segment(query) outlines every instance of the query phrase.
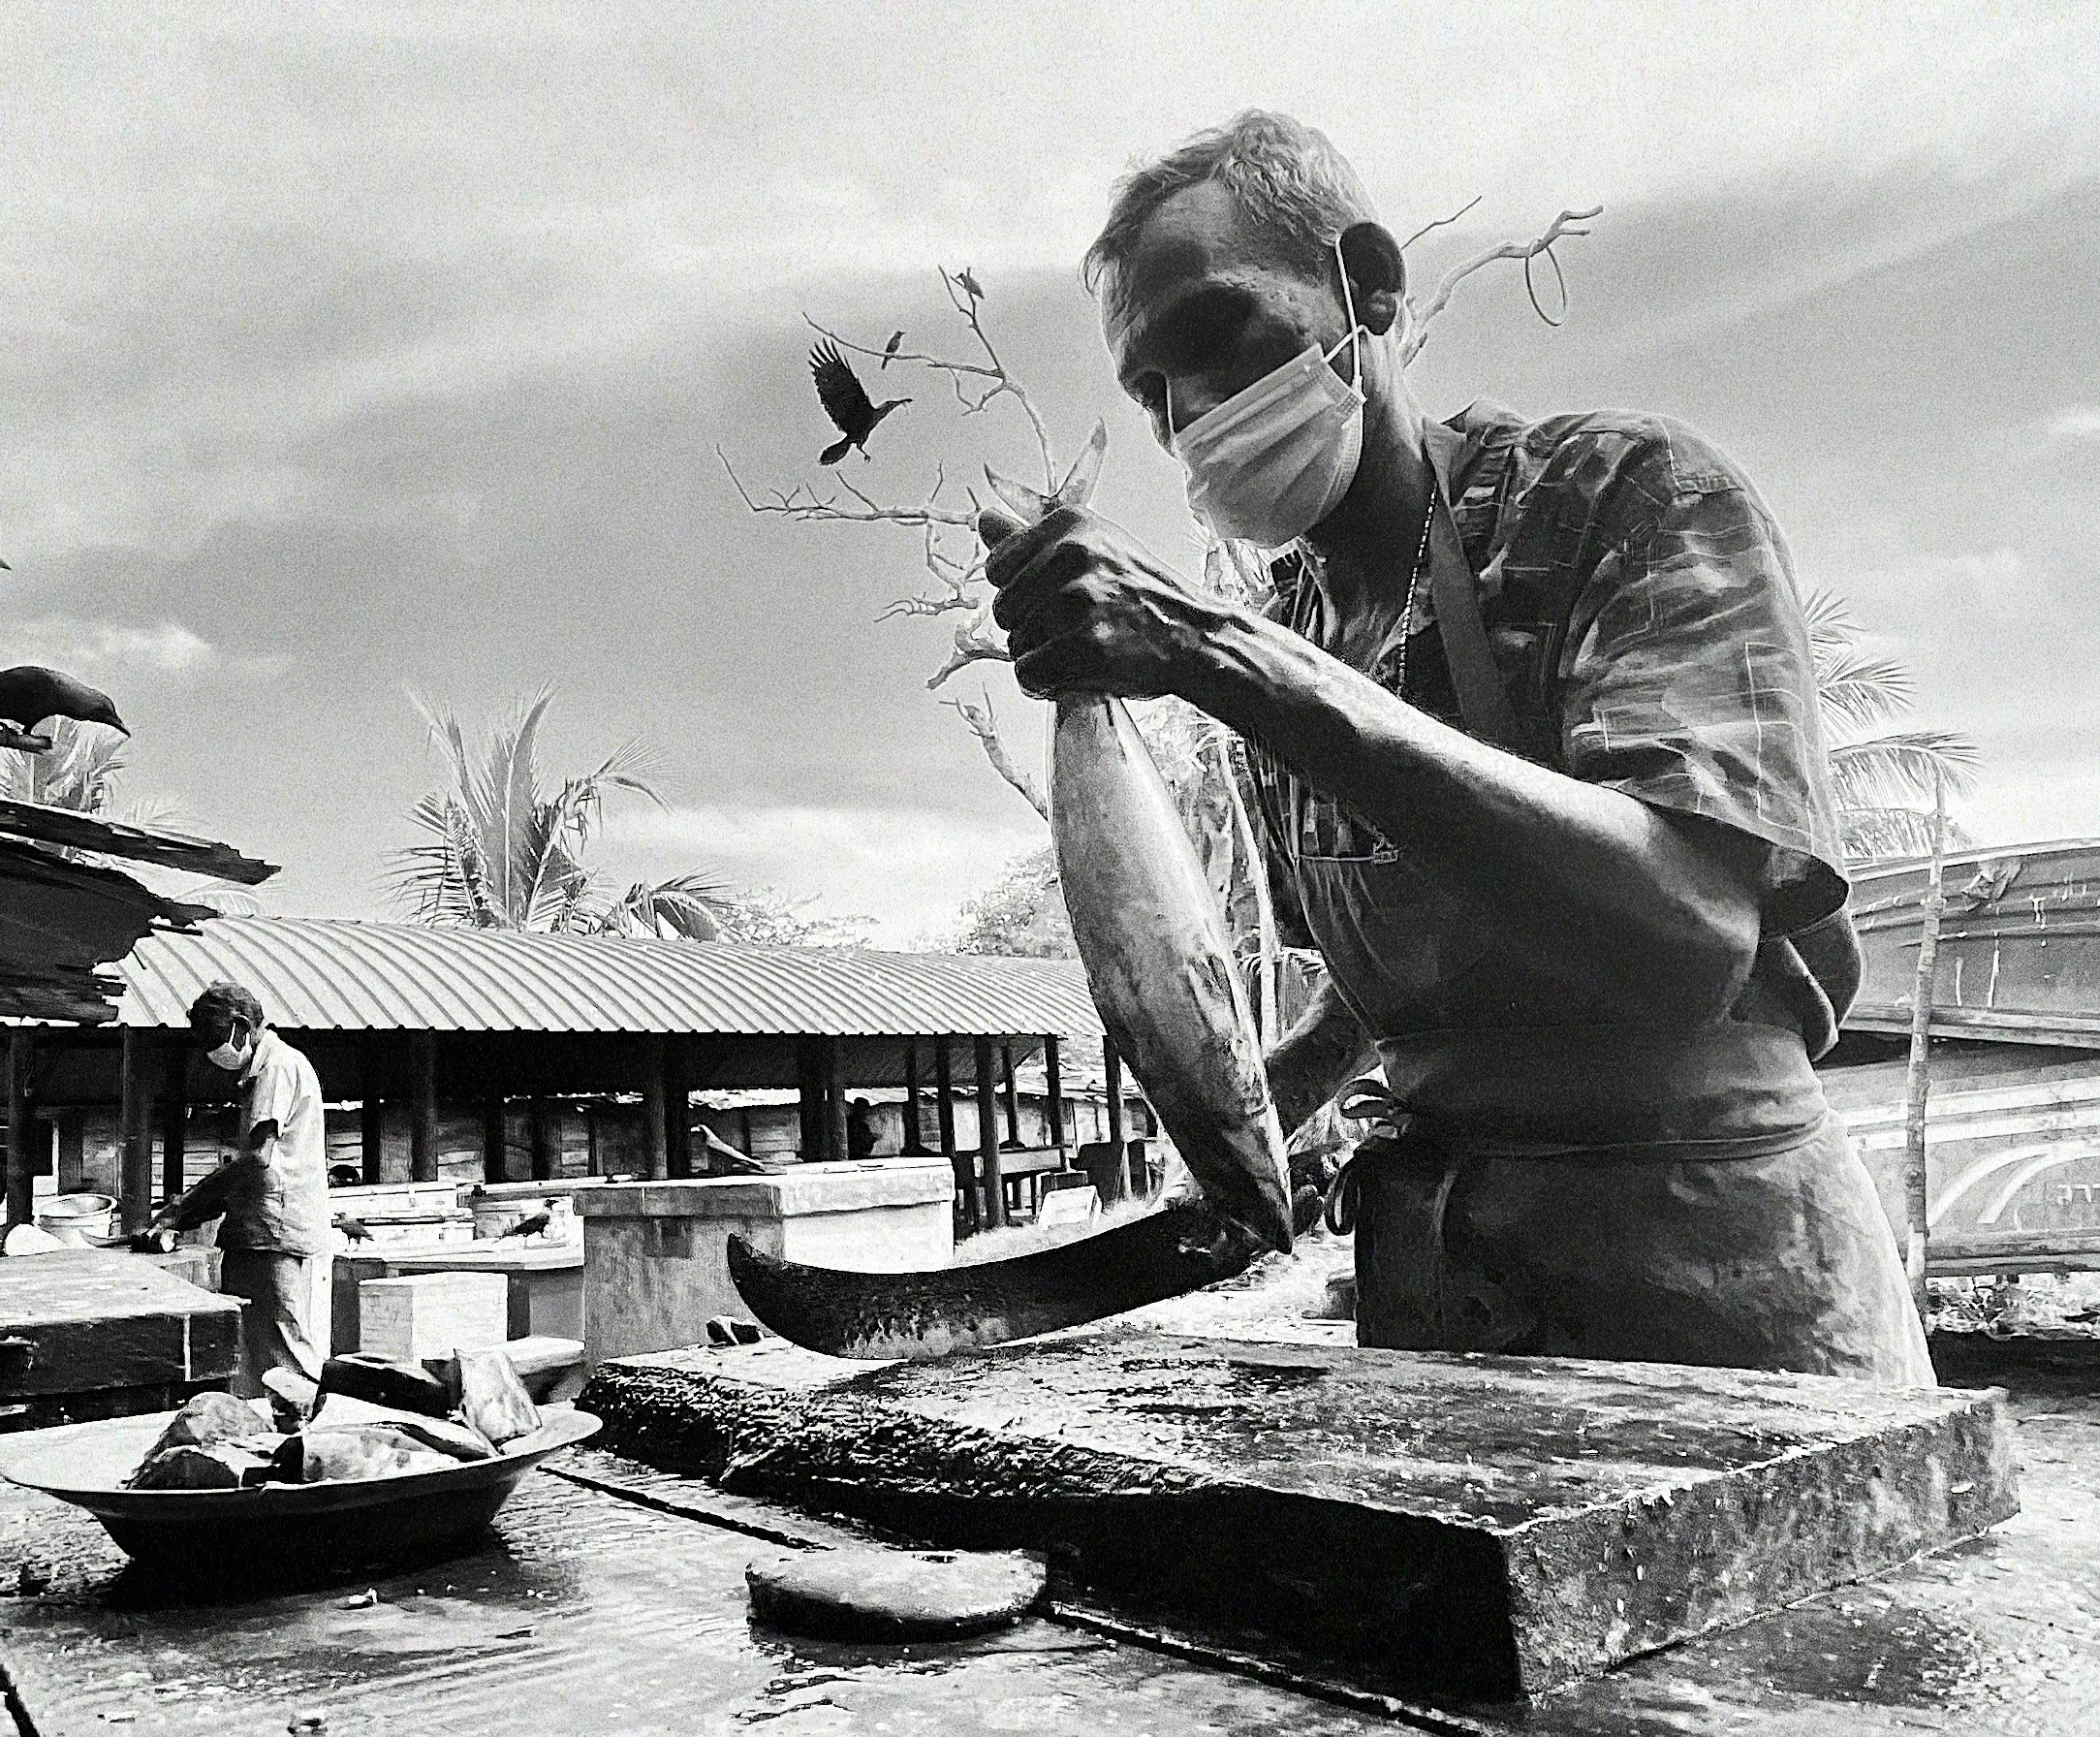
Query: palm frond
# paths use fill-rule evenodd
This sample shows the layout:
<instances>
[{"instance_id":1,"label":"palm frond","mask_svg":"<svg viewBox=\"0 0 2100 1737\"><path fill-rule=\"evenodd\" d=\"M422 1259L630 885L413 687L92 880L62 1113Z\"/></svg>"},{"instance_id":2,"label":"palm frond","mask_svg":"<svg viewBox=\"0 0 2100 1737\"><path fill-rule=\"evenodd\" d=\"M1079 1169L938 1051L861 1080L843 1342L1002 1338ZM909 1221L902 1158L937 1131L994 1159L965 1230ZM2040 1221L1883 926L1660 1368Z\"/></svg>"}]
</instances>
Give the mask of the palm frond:
<instances>
[{"instance_id":1,"label":"palm frond","mask_svg":"<svg viewBox=\"0 0 2100 1737\"><path fill-rule=\"evenodd\" d=\"M1852 742L1831 749L1829 760L1834 792L1840 808L1865 809L1932 805L1936 780L1953 793L1969 789L1979 756L1975 743L1958 734L1930 729L1896 733Z\"/></svg>"},{"instance_id":2,"label":"palm frond","mask_svg":"<svg viewBox=\"0 0 2100 1737\"><path fill-rule=\"evenodd\" d=\"M1851 647L1856 641L1859 629L1848 603L1836 593L1822 587L1810 587L1802 594L1802 607L1809 637L1811 652L1819 667L1825 657Z\"/></svg>"},{"instance_id":3,"label":"palm frond","mask_svg":"<svg viewBox=\"0 0 2100 1737\"><path fill-rule=\"evenodd\" d=\"M1896 659L1864 652L1853 647L1844 647L1814 660L1819 702L1827 726L1840 734L1872 728L1905 712L1912 703L1915 683L1908 668Z\"/></svg>"}]
</instances>

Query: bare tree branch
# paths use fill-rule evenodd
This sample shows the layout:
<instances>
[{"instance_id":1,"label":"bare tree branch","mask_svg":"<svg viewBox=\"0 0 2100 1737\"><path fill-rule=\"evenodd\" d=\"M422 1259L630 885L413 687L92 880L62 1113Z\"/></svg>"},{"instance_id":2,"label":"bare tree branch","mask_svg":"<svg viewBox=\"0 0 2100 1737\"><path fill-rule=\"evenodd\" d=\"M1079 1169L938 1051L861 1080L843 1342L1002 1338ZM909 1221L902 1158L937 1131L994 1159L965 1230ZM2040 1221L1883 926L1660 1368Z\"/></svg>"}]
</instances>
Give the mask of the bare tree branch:
<instances>
[{"instance_id":1,"label":"bare tree branch","mask_svg":"<svg viewBox=\"0 0 2100 1737\"><path fill-rule=\"evenodd\" d=\"M1401 251L1436 229L1455 224L1480 204L1484 195L1477 195L1448 216L1434 219L1424 225L1408 237L1401 244Z\"/></svg>"},{"instance_id":2,"label":"bare tree branch","mask_svg":"<svg viewBox=\"0 0 2100 1737\"><path fill-rule=\"evenodd\" d=\"M1583 226L1602 212L1602 205L1582 210L1563 210L1541 234L1529 241L1506 243L1478 254L1448 271L1437 285L1427 302L1418 307L1410 301L1410 329L1402 361L1411 361L1425 343L1428 326L1448 305L1454 292L1461 281L1490 265L1503 260L1521 262L1526 268L1543 253L1558 271L1558 263L1551 250L1563 237L1587 236L1591 230ZM1533 304L1549 323L1558 323L1540 308L1534 293Z\"/></svg>"},{"instance_id":3,"label":"bare tree branch","mask_svg":"<svg viewBox=\"0 0 2100 1737\"><path fill-rule=\"evenodd\" d=\"M942 702L956 711L979 741L988 761L1006 781L1019 793L1046 822L1050 819L1048 803L1035 779L1015 762L1005 745L997 724L987 688L979 702L951 698Z\"/></svg>"},{"instance_id":4,"label":"bare tree branch","mask_svg":"<svg viewBox=\"0 0 2100 1737\"><path fill-rule=\"evenodd\" d=\"M929 689L937 688L953 675L976 661L988 660L1009 661L1011 655L992 624L989 610L987 606L968 621L956 629L950 657L926 682Z\"/></svg>"},{"instance_id":5,"label":"bare tree branch","mask_svg":"<svg viewBox=\"0 0 2100 1737\"><path fill-rule=\"evenodd\" d=\"M754 496L738 476L727 456L718 444L716 452L745 506L755 513L783 515L799 522L888 522L908 525L945 525L975 528L976 509L940 510L935 504L945 483L945 474L937 474L935 486L924 503L915 507L887 505L878 502L841 476L836 481L859 506L841 504L837 496L821 496L804 482L790 490L771 490L764 496Z\"/></svg>"}]
</instances>

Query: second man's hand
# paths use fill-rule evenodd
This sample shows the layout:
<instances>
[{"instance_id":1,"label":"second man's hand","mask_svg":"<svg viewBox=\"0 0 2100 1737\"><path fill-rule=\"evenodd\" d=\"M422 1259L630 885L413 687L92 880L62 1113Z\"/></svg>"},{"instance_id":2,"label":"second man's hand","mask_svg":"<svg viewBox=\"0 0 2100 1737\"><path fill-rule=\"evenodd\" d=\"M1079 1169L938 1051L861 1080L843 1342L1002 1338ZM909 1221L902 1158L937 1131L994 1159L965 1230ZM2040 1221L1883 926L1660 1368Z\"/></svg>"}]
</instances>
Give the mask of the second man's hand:
<instances>
[{"instance_id":1,"label":"second man's hand","mask_svg":"<svg viewBox=\"0 0 2100 1737\"><path fill-rule=\"evenodd\" d=\"M1201 595L1114 523L1086 508L1065 507L1025 527L991 510L980 515L979 530L987 547L986 576L995 588L994 618L1007 633L1020 687L1039 698L1074 691L1151 698L1183 691L1213 628L1229 612L1226 605Z\"/></svg>"}]
</instances>

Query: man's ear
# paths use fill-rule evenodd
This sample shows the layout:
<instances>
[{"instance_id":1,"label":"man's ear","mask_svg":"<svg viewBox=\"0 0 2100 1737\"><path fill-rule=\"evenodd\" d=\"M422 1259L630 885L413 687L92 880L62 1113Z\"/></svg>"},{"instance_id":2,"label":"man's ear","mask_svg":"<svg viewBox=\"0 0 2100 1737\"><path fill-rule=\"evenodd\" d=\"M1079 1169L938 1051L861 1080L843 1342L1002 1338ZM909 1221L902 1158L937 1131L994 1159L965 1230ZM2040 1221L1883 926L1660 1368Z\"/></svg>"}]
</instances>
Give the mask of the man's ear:
<instances>
[{"instance_id":1,"label":"man's ear","mask_svg":"<svg viewBox=\"0 0 2100 1737\"><path fill-rule=\"evenodd\" d=\"M1359 318L1366 331L1380 336L1394 328L1403 308L1406 284L1405 263L1399 246L1390 232L1376 222L1356 223L1341 235L1338 244L1343 265L1349 276Z\"/></svg>"}]
</instances>

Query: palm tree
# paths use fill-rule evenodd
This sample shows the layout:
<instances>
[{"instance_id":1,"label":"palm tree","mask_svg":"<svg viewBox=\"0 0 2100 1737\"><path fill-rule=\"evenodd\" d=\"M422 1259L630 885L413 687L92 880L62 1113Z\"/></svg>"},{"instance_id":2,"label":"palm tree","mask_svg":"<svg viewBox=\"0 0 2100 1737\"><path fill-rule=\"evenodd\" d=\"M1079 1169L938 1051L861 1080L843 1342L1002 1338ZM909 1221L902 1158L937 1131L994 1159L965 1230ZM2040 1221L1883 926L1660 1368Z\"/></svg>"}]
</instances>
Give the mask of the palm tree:
<instances>
[{"instance_id":1,"label":"palm tree","mask_svg":"<svg viewBox=\"0 0 2100 1737\"><path fill-rule=\"evenodd\" d=\"M1969 785L1977 760L1975 744L1958 734L1937 730L1887 728L1909 712L1915 689L1910 670L1896 659L1865 651L1858 645L1859 627L1844 600L1821 589L1808 591L1804 603L1832 777L1838 807L1842 844L1848 860L1857 864L1931 855L1936 812L1956 845L1969 841L1959 825L1945 818L1945 797Z\"/></svg>"},{"instance_id":2,"label":"palm tree","mask_svg":"<svg viewBox=\"0 0 2100 1737\"><path fill-rule=\"evenodd\" d=\"M427 793L411 808L410 819L425 837L395 854L392 878L394 893L423 922L547 932L643 934L711 941L721 933L718 919L734 902L720 883L697 871L614 892L586 859L606 800L621 794L662 803L649 778L654 761L636 742L620 745L594 770L549 790L537 760L537 735L552 696L545 689L491 730L478 749L471 747L455 715L415 701L446 757L450 786Z\"/></svg>"},{"instance_id":3,"label":"palm tree","mask_svg":"<svg viewBox=\"0 0 2100 1737\"><path fill-rule=\"evenodd\" d=\"M52 746L41 752L0 749L0 798L115 819L133 826L148 828L177 825L180 818L172 805L160 801L133 802L114 813L117 782L127 769L123 754L127 740L100 726L88 727L64 717L46 720L41 733L50 736ZM252 915L262 908L252 892L198 876L84 851L67 850L65 856L115 868L168 898L202 906L222 915Z\"/></svg>"},{"instance_id":4,"label":"palm tree","mask_svg":"<svg viewBox=\"0 0 2100 1737\"><path fill-rule=\"evenodd\" d=\"M1949 840L1968 841L1948 815L1948 791L1967 786L1978 755L1972 742L1955 734L1928 730L1874 731L1909 711L1912 692L1911 672L1896 660L1865 652L1857 644L1857 626L1842 599L1819 589L1804 600L1826 734L1833 742L1829 757L1846 857L1855 862L1923 857L1928 859L1919 952L1914 973L1906 1082L1904 1188L1908 1228L1905 1266L1920 1315L1927 1310L1927 1197L1926 1122L1930 1081L1930 1036L1940 928L1944 912L1944 857Z\"/></svg>"}]
</instances>

